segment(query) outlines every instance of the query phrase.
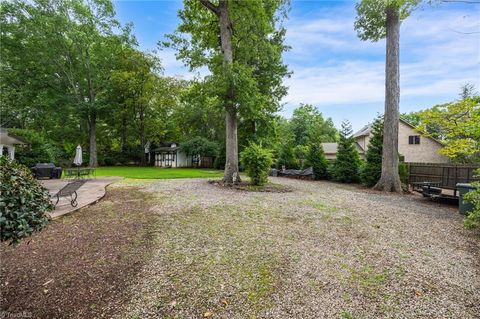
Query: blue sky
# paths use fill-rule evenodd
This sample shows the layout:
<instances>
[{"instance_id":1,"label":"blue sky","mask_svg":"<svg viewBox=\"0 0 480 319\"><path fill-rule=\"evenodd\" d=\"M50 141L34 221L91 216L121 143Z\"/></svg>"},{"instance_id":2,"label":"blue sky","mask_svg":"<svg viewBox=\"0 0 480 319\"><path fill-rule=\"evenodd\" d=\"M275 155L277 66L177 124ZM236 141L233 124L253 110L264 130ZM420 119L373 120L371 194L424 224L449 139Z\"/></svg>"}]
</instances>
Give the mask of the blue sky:
<instances>
[{"instance_id":1,"label":"blue sky","mask_svg":"<svg viewBox=\"0 0 480 319\"><path fill-rule=\"evenodd\" d=\"M293 48L284 55L284 60L293 74L291 78L284 81L289 88L282 114L290 118L293 109L301 103L312 103L327 117L331 117L338 126L343 119L349 119L355 129L359 129L374 118L376 113L384 111L384 84L385 42L363 42L358 39L353 28L355 16L354 1L301 1L293 0L289 17L284 23L287 30L286 43ZM468 82L473 83L480 91L480 5L451 3L432 6L424 5L418 9L401 25L401 93L400 112L408 112L422 109L457 98L460 86ZM172 33L178 24L177 11L183 6L181 1L132 1L115 1L117 17L122 23L133 22L135 34L142 50L156 50L158 41L163 39L165 34ZM181 62L176 60L174 51L159 52L166 75L190 78L194 76Z\"/></svg>"}]
</instances>

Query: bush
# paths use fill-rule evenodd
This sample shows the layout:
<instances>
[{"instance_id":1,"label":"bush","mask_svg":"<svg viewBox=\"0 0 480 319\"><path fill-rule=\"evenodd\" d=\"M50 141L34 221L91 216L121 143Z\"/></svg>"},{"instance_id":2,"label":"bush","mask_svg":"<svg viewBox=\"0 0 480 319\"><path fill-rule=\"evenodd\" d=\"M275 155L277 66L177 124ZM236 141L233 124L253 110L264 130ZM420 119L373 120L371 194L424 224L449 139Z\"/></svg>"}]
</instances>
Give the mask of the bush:
<instances>
[{"instance_id":1,"label":"bush","mask_svg":"<svg viewBox=\"0 0 480 319\"><path fill-rule=\"evenodd\" d=\"M35 231L39 231L48 223L49 219L48 212L52 211L54 207L51 202L50 196L47 190L41 186L33 176L28 168L9 159L5 156L0 157L0 227L1 241L8 241L12 244L16 244L21 240L29 236Z\"/></svg>"},{"instance_id":2,"label":"bush","mask_svg":"<svg viewBox=\"0 0 480 319\"><path fill-rule=\"evenodd\" d=\"M280 149L277 161L277 169L281 169L283 165L287 169L294 169L299 168L299 164L297 159L295 155L293 147L289 144L287 143L281 146L283 147Z\"/></svg>"},{"instance_id":3,"label":"bush","mask_svg":"<svg viewBox=\"0 0 480 319\"><path fill-rule=\"evenodd\" d=\"M352 137L352 131L350 123L347 121L342 122L342 129L340 133L340 139L338 145L337 157L331 171L333 180L345 183L358 182L359 180L360 158Z\"/></svg>"},{"instance_id":4,"label":"bush","mask_svg":"<svg viewBox=\"0 0 480 319\"><path fill-rule=\"evenodd\" d=\"M293 148L294 156L295 157L297 162L300 169L304 169L311 166L311 164L309 161L309 147L304 145L298 145Z\"/></svg>"},{"instance_id":5,"label":"bush","mask_svg":"<svg viewBox=\"0 0 480 319\"><path fill-rule=\"evenodd\" d=\"M132 147L127 147L123 150L108 150L98 154L100 164L108 166L123 165L128 165L132 163L137 164L141 162L141 154L143 154L143 148L136 146L130 146ZM88 163L88 151L87 154L84 154L84 163Z\"/></svg>"},{"instance_id":6,"label":"bush","mask_svg":"<svg viewBox=\"0 0 480 319\"><path fill-rule=\"evenodd\" d=\"M374 122L372 128L372 138L370 139L365 157L365 164L361 171L360 178L363 183L372 188L378 181L380 179L382 166L383 138L383 117L377 117Z\"/></svg>"},{"instance_id":7,"label":"bush","mask_svg":"<svg viewBox=\"0 0 480 319\"><path fill-rule=\"evenodd\" d=\"M9 132L24 138L27 141L29 145L21 146L16 147L15 156L17 162L26 166L31 167L38 163L51 163L58 164L59 160L63 154L62 150L44 137L43 135L31 130L17 129L8 129Z\"/></svg>"},{"instance_id":8,"label":"bush","mask_svg":"<svg viewBox=\"0 0 480 319\"><path fill-rule=\"evenodd\" d=\"M272 158L272 154L269 150L265 149L260 145L252 143L244 149L240 155L242 164L245 168L247 174L251 179L251 184L261 186L267 183L268 175L269 171L273 162Z\"/></svg>"},{"instance_id":9,"label":"bush","mask_svg":"<svg viewBox=\"0 0 480 319\"><path fill-rule=\"evenodd\" d=\"M408 184L408 168L407 164L403 162L399 162L399 163L398 167L400 180L403 186Z\"/></svg>"},{"instance_id":10,"label":"bush","mask_svg":"<svg viewBox=\"0 0 480 319\"><path fill-rule=\"evenodd\" d=\"M477 187L477 189L473 191L468 192L465 196L465 200L469 201L469 202L473 203L474 207L473 211L472 211L466 216L464 221L464 225L466 229L472 229L476 228L480 226L480 182L474 182L473 185ZM477 169L477 174L480 175L480 168L478 171Z\"/></svg>"},{"instance_id":11,"label":"bush","mask_svg":"<svg viewBox=\"0 0 480 319\"><path fill-rule=\"evenodd\" d=\"M326 179L328 176L327 170L328 168L328 162L325 156L322 145L319 143L315 143L310 146L308 156L308 160L313 169L315 179Z\"/></svg>"}]
</instances>

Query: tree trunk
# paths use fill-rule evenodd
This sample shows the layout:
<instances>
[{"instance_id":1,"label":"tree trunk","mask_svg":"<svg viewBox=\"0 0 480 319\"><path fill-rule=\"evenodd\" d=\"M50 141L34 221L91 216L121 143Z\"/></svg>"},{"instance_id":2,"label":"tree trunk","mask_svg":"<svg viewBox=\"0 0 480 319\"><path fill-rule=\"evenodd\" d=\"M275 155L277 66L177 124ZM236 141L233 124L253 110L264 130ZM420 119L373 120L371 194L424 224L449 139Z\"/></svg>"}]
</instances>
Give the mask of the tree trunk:
<instances>
[{"instance_id":1,"label":"tree trunk","mask_svg":"<svg viewBox=\"0 0 480 319\"><path fill-rule=\"evenodd\" d=\"M95 109L95 94L93 86L92 76L90 66L90 57L88 47L85 52L86 52L87 79L88 90L89 108L88 120L89 130L89 149L90 153L89 160L89 167L97 167L98 165L97 153L96 136L96 125L97 115Z\"/></svg>"},{"instance_id":2,"label":"tree trunk","mask_svg":"<svg viewBox=\"0 0 480 319\"><path fill-rule=\"evenodd\" d=\"M88 120L89 138L89 154L90 152L89 161L89 166L92 167L97 167L98 165L97 153L96 134L96 114L91 114L93 115L90 115Z\"/></svg>"},{"instance_id":3,"label":"tree trunk","mask_svg":"<svg viewBox=\"0 0 480 319\"><path fill-rule=\"evenodd\" d=\"M140 112L140 131L141 151L141 160L140 165L142 166L146 166L145 147L146 142L145 137L145 132L144 113L144 109L145 108L141 107Z\"/></svg>"},{"instance_id":4,"label":"tree trunk","mask_svg":"<svg viewBox=\"0 0 480 319\"><path fill-rule=\"evenodd\" d=\"M234 102L234 89L232 86L227 92L225 101L226 117L226 159L223 182L227 184L235 184L240 182L238 163L238 152L237 129L237 111ZM220 0L218 7L218 11L220 31L221 47L223 54L223 59L224 65L228 70L233 62L233 52L231 38L232 36L231 23L229 18L227 0Z\"/></svg>"},{"instance_id":5,"label":"tree trunk","mask_svg":"<svg viewBox=\"0 0 480 319\"><path fill-rule=\"evenodd\" d=\"M398 137L399 115L400 84L399 81L399 48L400 28L399 9L394 6L388 6L386 10L386 59L385 100L384 131L383 143L382 166L381 176L374 189L393 192L402 192L401 183L398 171Z\"/></svg>"},{"instance_id":6,"label":"tree trunk","mask_svg":"<svg viewBox=\"0 0 480 319\"><path fill-rule=\"evenodd\" d=\"M234 184L240 182L239 170L238 165L238 155L237 132L237 121L236 110L233 108L228 108L226 111L226 161L224 173L224 177L223 181L227 184Z\"/></svg>"},{"instance_id":7,"label":"tree trunk","mask_svg":"<svg viewBox=\"0 0 480 319\"><path fill-rule=\"evenodd\" d=\"M125 152L126 148L127 132L126 134L127 128L127 123L126 112L124 109L122 112L122 117L121 136L121 151L124 152Z\"/></svg>"}]
</instances>

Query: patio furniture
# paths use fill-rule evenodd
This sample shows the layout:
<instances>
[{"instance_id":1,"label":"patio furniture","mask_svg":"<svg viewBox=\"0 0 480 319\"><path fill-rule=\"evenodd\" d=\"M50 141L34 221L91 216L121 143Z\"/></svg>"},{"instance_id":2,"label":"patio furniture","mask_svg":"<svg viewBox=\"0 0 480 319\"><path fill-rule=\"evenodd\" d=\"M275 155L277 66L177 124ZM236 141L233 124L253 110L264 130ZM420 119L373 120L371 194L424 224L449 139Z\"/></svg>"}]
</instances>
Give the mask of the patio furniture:
<instances>
[{"instance_id":1,"label":"patio furniture","mask_svg":"<svg viewBox=\"0 0 480 319\"><path fill-rule=\"evenodd\" d=\"M85 182L86 184L86 180L76 180L72 182L70 182L67 184L54 195L52 196L57 198L57 199L54 205L56 206L58 204L60 197L65 197L70 196L70 203L72 207L76 207L78 204L77 200L78 196L77 191Z\"/></svg>"},{"instance_id":2,"label":"patio furniture","mask_svg":"<svg viewBox=\"0 0 480 319\"><path fill-rule=\"evenodd\" d=\"M57 179L61 178L62 173L62 169L61 167L57 167L52 163L38 163L33 167L31 169L35 178L40 178Z\"/></svg>"},{"instance_id":3,"label":"patio furniture","mask_svg":"<svg viewBox=\"0 0 480 319\"><path fill-rule=\"evenodd\" d=\"M424 182L412 182L413 190L418 192L422 194L425 197L432 197L432 195L440 195L441 193L441 188L437 187L441 184L438 182L431 182L428 181Z\"/></svg>"},{"instance_id":4,"label":"patio furniture","mask_svg":"<svg viewBox=\"0 0 480 319\"><path fill-rule=\"evenodd\" d=\"M77 168L69 168L65 169L65 177L70 178L74 178L79 179L91 176L95 174L95 170L94 168L84 167L85 168L81 167Z\"/></svg>"}]
</instances>

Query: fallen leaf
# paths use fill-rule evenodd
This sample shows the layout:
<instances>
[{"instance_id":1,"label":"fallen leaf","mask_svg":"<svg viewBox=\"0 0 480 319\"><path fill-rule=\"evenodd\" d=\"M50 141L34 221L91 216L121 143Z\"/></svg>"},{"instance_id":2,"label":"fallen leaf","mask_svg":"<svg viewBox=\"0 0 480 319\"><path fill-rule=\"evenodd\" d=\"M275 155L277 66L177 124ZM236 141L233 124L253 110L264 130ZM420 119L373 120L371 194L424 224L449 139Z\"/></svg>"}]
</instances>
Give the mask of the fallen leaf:
<instances>
[{"instance_id":1,"label":"fallen leaf","mask_svg":"<svg viewBox=\"0 0 480 319\"><path fill-rule=\"evenodd\" d=\"M213 313L209 311L208 311L204 313L204 318L209 318L213 316Z\"/></svg>"},{"instance_id":2,"label":"fallen leaf","mask_svg":"<svg viewBox=\"0 0 480 319\"><path fill-rule=\"evenodd\" d=\"M223 299L220 301L226 306L228 306L228 304L227 300Z\"/></svg>"}]
</instances>

